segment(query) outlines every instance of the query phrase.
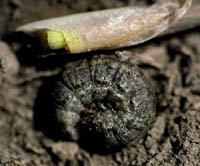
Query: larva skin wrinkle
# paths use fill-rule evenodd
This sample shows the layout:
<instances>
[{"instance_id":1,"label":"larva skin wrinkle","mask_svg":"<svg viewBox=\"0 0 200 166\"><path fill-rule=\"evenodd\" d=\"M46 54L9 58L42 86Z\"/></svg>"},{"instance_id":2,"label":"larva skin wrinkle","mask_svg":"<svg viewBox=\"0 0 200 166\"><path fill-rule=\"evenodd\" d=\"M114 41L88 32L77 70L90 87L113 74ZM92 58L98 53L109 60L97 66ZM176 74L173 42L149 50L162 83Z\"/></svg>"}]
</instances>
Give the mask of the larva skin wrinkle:
<instances>
[{"instance_id":1,"label":"larva skin wrinkle","mask_svg":"<svg viewBox=\"0 0 200 166\"><path fill-rule=\"evenodd\" d=\"M116 56L103 56L95 56L91 59L84 59L67 64L63 72L56 80L48 98L49 108L48 112L51 114L52 123L58 135L59 135L65 140L77 141L88 148L92 147L97 151L101 149L102 150L114 151L126 146L132 141L137 140L143 136L151 125L155 117L156 111L156 105L155 96L152 87L146 80L144 76L140 71L137 66L128 62L123 62Z\"/></svg>"},{"instance_id":2,"label":"larva skin wrinkle","mask_svg":"<svg viewBox=\"0 0 200 166\"><path fill-rule=\"evenodd\" d=\"M19 27L18 30L26 33L35 34L40 34L40 38L42 42L44 47L51 49L59 49L64 48L70 53L78 53L91 51L95 50L106 49L112 49L136 45L137 44L142 43L153 38L157 36L184 15L190 6L192 0L170 0L162 3L157 3L150 7L127 7L115 9L111 9L99 11L77 14L44 20L35 22ZM54 35L52 37L52 31Z\"/></svg>"}]
</instances>

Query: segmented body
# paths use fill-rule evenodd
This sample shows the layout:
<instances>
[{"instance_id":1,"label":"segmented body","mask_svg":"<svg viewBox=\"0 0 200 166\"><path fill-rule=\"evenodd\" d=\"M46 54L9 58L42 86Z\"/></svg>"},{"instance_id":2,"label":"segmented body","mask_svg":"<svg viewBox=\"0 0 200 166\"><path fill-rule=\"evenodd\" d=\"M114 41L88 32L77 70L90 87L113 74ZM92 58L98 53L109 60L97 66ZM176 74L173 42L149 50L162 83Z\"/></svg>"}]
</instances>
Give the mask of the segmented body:
<instances>
[{"instance_id":1,"label":"segmented body","mask_svg":"<svg viewBox=\"0 0 200 166\"><path fill-rule=\"evenodd\" d=\"M56 130L65 140L82 141L88 142L91 146L95 140L96 146L107 149L116 149L125 146L132 141L136 140L144 135L154 120L156 111L155 106L155 96L152 88L136 65L129 62L123 62L116 56L102 56L95 56L90 59L83 59L76 61L67 64L61 75L56 79L53 90L50 93L49 99L50 109L54 126L56 126Z\"/></svg>"}]
</instances>

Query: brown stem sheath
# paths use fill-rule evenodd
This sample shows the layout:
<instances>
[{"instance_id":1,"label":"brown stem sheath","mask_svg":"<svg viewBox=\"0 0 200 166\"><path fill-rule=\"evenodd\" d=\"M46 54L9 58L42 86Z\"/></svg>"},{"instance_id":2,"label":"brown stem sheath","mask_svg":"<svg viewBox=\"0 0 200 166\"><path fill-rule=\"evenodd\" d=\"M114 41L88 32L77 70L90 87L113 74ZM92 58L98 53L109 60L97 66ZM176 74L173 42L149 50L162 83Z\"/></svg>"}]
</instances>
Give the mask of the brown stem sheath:
<instances>
[{"instance_id":1,"label":"brown stem sheath","mask_svg":"<svg viewBox=\"0 0 200 166\"><path fill-rule=\"evenodd\" d=\"M163 35L171 34L182 31L190 29L195 27L200 26L200 5L199 5L195 7L191 7L188 11L183 17L173 24L165 31L160 35L164 36Z\"/></svg>"},{"instance_id":2,"label":"brown stem sheath","mask_svg":"<svg viewBox=\"0 0 200 166\"><path fill-rule=\"evenodd\" d=\"M78 14L39 21L32 23L28 24L18 28L18 30L28 33L33 34L40 34L41 44L45 47L51 49L59 49L64 48L70 53L78 53L91 51L95 50L106 49L114 49L124 47L131 46L142 43L158 36L163 32L168 33L178 31L178 27L176 24L177 20L179 20L179 26L183 27L183 25L187 24L189 20L197 20L196 17L190 16L190 14L184 14L189 10L192 0L169 0L167 1L159 2L149 7L141 7L137 6L91 12ZM185 15L185 19L180 19ZM167 32L166 30L170 27L171 27Z\"/></svg>"}]
</instances>

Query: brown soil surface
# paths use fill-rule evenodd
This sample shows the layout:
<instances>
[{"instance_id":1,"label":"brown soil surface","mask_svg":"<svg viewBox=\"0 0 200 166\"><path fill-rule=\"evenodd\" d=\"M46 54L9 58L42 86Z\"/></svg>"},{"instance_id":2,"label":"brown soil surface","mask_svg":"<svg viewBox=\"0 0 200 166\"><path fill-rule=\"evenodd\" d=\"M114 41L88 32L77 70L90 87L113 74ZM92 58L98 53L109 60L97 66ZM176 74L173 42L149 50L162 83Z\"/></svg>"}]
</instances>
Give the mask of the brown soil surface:
<instances>
[{"instance_id":1,"label":"brown soil surface","mask_svg":"<svg viewBox=\"0 0 200 166\"><path fill-rule=\"evenodd\" d=\"M60 72L62 66L69 61L72 56L55 55L49 56L43 56L41 52L38 57L38 47L33 47L31 41L26 37L9 35L18 26L33 21L46 18L80 12L139 4L145 4L144 1L117 0L35 0L0 0L0 39L4 40L0 44L0 56L3 60L0 63L0 75L1 73L1 65L8 64L4 70L4 81L0 89L0 166L54 166L52 165L65 166L128 166L196 166L200 165L200 60L200 30L194 29L186 32L159 38L138 46L118 50L95 52L90 54L117 54L123 57L132 57L135 62L135 59L151 83L156 91L158 104L157 109L157 114L155 122L145 137L136 144L132 144L118 152L109 154L101 155L97 153L92 153L81 147L76 142L56 141L44 135L42 131L35 129L34 120L34 104L41 86L50 78ZM24 42L15 42L22 39Z\"/></svg>"}]
</instances>

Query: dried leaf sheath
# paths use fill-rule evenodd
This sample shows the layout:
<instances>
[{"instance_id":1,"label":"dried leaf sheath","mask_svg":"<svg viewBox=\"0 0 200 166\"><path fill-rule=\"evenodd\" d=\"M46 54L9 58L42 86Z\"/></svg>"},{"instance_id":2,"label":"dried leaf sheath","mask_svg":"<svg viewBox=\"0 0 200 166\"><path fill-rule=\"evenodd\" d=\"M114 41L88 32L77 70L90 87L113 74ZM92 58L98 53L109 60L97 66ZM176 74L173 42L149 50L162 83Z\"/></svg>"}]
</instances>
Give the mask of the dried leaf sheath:
<instances>
[{"instance_id":1,"label":"dried leaf sheath","mask_svg":"<svg viewBox=\"0 0 200 166\"><path fill-rule=\"evenodd\" d=\"M191 7L188 11L183 17L173 24L168 29L162 33L161 34L161 35L172 34L176 32L178 32L193 28L199 26L200 26L200 4L196 4L196 5Z\"/></svg>"},{"instance_id":2,"label":"dried leaf sheath","mask_svg":"<svg viewBox=\"0 0 200 166\"><path fill-rule=\"evenodd\" d=\"M48 47L51 49L56 49L65 48L70 53L77 53L84 52L101 49L105 49L118 48L126 46L134 45L148 40L156 36L166 29L175 21L183 16L191 4L191 0L172 0L165 3L158 3L150 7L130 7L106 10L99 11L86 13L77 14L69 16L54 18L36 22L22 26L18 30L25 32L35 34L33 33L38 32L43 35L41 35L41 39L43 46Z\"/></svg>"}]
</instances>

